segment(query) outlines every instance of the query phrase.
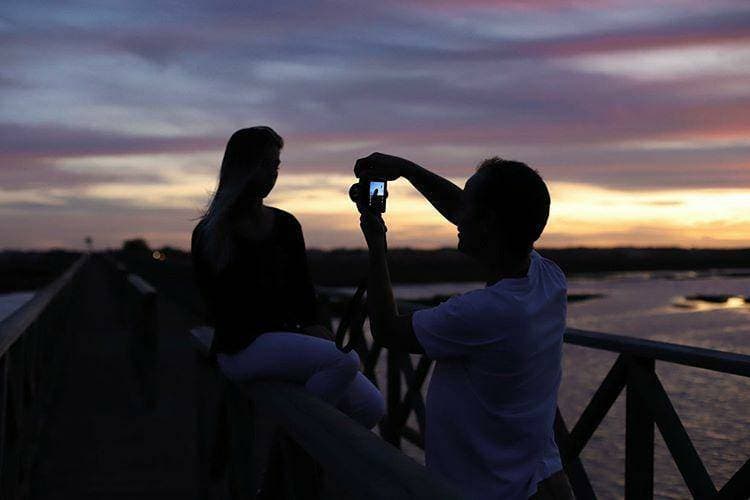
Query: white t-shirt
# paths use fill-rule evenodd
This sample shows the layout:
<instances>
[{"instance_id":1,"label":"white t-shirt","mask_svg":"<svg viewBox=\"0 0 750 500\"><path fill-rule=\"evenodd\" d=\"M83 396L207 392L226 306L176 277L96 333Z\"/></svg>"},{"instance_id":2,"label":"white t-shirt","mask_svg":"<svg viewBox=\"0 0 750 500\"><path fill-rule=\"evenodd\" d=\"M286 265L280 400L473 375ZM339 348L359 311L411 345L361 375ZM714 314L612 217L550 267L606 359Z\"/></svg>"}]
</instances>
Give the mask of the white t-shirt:
<instances>
[{"instance_id":1,"label":"white t-shirt","mask_svg":"<svg viewBox=\"0 0 750 500\"><path fill-rule=\"evenodd\" d=\"M426 405L426 466L456 485L467 499L526 499L536 492L537 483L562 468L553 430L561 372L561 360L567 301L565 276L556 264L533 251L527 277L501 280L491 286L454 297L434 308L417 311L412 320L416 336L428 356L437 361L429 386Z\"/></svg>"}]
</instances>

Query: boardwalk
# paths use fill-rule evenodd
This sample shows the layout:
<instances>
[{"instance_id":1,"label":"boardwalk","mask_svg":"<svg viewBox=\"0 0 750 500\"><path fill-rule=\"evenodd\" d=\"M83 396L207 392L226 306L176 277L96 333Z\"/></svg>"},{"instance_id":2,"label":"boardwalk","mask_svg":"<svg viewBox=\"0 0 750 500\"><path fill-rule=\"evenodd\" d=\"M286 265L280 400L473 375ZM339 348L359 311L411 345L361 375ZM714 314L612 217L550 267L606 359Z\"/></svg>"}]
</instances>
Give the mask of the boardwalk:
<instances>
[{"instance_id":1,"label":"boardwalk","mask_svg":"<svg viewBox=\"0 0 750 500\"><path fill-rule=\"evenodd\" d=\"M231 490L236 498L249 498L259 485L248 478L257 477L263 465L254 434L253 416L269 419L278 426L283 462L268 478L294 498L298 489L312 498L346 497L379 500L457 498L449 485L365 429L295 385L276 381L233 385L219 377L209 357L197 362L197 353L189 340L188 330L200 322L190 299L190 290L173 267L132 266L159 287L156 306L159 346L158 403L148 411L133 361L132 346L148 347L154 321L127 322L124 308L139 309L141 318L153 318L154 290L137 276L122 274L123 266L105 256L84 257L0 325L0 348L0 498L58 499L205 498L209 489L224 499ZM574 425L567 425L559 412L555 426L565 468L579 499L597 499L580 456L620 394L625 392L625 499L653 498L655 430L659 430L690 493L696 498L734 499L750 497L750 459L743 463L728 481L715 484L655 371L656 364L675 364L750 378L750 356L589 331L567 329L566 343L617 353L617 359ZM379 380L388 400L388 414L381 424L381 435L396 443L424 443L424 405L422 390L432 362L381 349L362 334L366 315L356 313L347 334L359 344L366 374ZM229 439L229 468L224 481L209 483L206 471L215 432L216 414L207 413L197 420L197 409L210 407L222 392ZM204 465L198 471L197 442ZM55 395L50 404L45 404L47 394ZM179 306L164 297L179 299ZM135 330L141 343L133 343Z\"/></svg>"},{"instance_id":2,"label":"boardwalk","mask_svg":"<svg viewBox=\"0 0 750 500\"><path fill-rule=\"evenodd\" d=\"M68 498L82 499L195 499L194 378L194 355L186 336L191 320L187 313L159 296L160 401L152 413L144 409L129 356L130 332L123 326L104 263L97 259L84 270L82 295L75 306L83 309L71 315L78 318L67 370L59 385L58 393L47 418L31 480L31 498L40 500Z\"/></svg>"}]
</instances>

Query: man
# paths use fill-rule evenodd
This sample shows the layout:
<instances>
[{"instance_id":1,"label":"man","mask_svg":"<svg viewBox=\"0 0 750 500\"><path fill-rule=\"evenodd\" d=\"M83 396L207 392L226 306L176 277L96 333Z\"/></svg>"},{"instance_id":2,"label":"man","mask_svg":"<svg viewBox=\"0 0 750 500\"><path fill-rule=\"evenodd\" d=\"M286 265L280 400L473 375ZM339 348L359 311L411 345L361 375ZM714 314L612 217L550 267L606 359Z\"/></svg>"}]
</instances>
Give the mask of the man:
<instances>
[{"instance_id":1,"label":"man","mask_svg":"<svg viewBox=\"0 0 750 500\"><path fill-rule=\"evenodd\" d=\"M562 346L566 312L566 280L559 267L533 250L533 244L540 236L548 219L550 199L546 185L538 174L523 163L493 158L483 161L464 189L406 159L375 153L356 162L355 175L393 180L404 176L449 221L458 227L458 250L483 264L487 287L451 298L439 306L409 315L399 315L394 299L386 259L386 228L381 218L360 201L361 225L369 250L368 307L374 336L384 347L423 353L436 361L426 401L426 466L452 482L468 499L572 498L554 439L553 425L561 370Z\"/></svg>"}]
</instances>

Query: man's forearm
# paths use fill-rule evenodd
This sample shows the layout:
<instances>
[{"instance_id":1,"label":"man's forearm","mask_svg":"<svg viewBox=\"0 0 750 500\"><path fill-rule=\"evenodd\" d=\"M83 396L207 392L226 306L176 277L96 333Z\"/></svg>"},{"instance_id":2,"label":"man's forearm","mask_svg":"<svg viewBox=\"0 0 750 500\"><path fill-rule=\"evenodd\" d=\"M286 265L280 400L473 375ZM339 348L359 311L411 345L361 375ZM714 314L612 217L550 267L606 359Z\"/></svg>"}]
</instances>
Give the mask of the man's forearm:
<instances>
[{"instance_id":1,"label":"man's forearm","mask_svg":"<svg viewBox=\"0 0 750 500\"><path fill-rule=\"evenodd\" d=\"M410 166L404 176L441 214L452 223L457 225L462 203L462 189L446 179L414 163L410 162Z\"/></svg>"},{"instance_id":2,"label":"man's forearm","mask_svg":"<svg viewBox=\"0 0 750 500\"><path fill-rule=\"evenodd\" d=\"M392 333L392 325L398 315L398 311L393 293L384 249L370 249L369 256L369 270L367 303L373 336L383 345L390 344L389 337Z\"/></svg>"}]
</instances>

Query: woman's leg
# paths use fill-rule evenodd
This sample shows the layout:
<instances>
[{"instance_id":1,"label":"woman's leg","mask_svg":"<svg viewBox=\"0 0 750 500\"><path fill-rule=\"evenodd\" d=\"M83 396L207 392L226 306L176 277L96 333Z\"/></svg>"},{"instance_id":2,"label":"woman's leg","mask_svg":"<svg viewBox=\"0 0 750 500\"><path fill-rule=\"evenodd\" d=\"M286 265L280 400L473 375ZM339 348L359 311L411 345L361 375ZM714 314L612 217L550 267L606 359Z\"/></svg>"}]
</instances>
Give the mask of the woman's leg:
<instances>
[{"instance_id":1,"label":"woman's leg","mask_svg":"<svg viewBox=\"0 0 750 500\"><path fill-rule=\"evenodd\" d=\"M372 428L382 419L385 414L385 403L381 393L363 374L358 372L354 380L338 404L338 408L353 419L368 429Z\"/></svg>"},{"instance_id":2,"label":"woman's leg","mask_svg":"<svg viewBox=\"0 0 750 500\"><path fill-rule=\"evenodd\" d=\"M336 404L346 392L358 373L359 359L356 352L344 353L338 350L333 342L315 337L288 332L269 332L259 336L245 349L235 354L218 354L217 359L222 370L231 380L242 381L264 379L274 379L304 384L307 390L331 404Z\"/></svg>"}]
</instances>

